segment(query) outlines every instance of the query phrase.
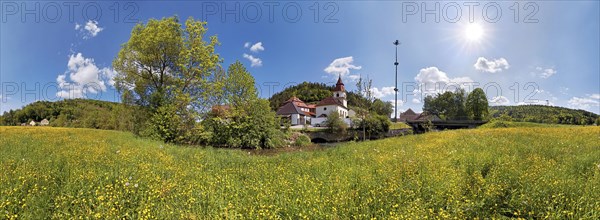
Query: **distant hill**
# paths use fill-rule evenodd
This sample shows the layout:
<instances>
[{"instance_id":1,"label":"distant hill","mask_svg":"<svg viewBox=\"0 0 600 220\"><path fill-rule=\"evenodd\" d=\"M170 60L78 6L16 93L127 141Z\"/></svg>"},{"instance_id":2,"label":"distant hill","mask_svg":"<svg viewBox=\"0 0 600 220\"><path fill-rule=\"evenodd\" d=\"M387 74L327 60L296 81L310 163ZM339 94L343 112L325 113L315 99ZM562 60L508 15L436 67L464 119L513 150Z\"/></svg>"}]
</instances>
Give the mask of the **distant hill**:
<instances>
[{"instance_id":1,"label":"distant hill","mask_svg":"<svg viewBox=\"0 0 600 220\"><path fill-rule=\"evenodd\" d=\"M38 101L25 106L21 109L4 112L0 118L0 125L10 125L15 126L24 123L28 123L32 120L38 122L44 119L50 120L50 126L63 127L94 128L99 129L122 130L131 130L133 124L131 116L131 109L119 103L104 101L85 99L68 99L54 102L46 101Z\"/></svg>"},{"instance_id":2,"label":"distant hill","mask_svg":"<svg viewBox=\"0 0 600 220\"><path fill-rule=\"evenodd\" d=\"M506 118L508 115L512 121L545 123L562 124L585 125L591 125L600 121L599 116L597 114L583 110L578 110L555 106L533 105L520 105L518 106L491 106L490 109L491 116L494 118Z\"/></svg>"}]
</instances>

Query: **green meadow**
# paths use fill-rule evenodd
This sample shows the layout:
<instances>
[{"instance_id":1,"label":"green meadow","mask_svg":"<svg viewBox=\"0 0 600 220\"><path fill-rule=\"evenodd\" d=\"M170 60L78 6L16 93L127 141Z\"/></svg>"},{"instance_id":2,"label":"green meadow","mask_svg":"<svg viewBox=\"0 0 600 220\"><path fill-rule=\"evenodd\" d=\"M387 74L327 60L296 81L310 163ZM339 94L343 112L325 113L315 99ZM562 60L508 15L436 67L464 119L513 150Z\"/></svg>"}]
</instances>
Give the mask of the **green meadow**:
<instances>
[{"instance_id":1,"label":"green meadow","mask_svg":"<svg viewBox=\"0 0 600 220\"><path fill-rule=\"evenodd\" d=\"M176 146L139 138L130 133L104 130L41 127L0 127L0 219L68 219L75 218L112 219L340 219L507 218L600 219L600 127L541 127L529 126L445 131L373 141L344 143L331 147L312 147L268 155L254 151Z\"/></svg>"}]
</instances>

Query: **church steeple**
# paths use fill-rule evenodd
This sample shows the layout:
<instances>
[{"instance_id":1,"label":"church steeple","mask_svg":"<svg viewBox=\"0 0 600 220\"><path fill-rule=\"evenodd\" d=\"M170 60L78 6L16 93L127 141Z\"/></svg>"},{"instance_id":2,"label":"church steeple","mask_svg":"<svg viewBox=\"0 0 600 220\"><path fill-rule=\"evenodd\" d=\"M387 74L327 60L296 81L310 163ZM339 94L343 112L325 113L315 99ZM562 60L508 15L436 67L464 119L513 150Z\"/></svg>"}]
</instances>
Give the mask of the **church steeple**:
<instances>
[{"instance_id":1,"label":"church steeple","mask_svg":"<svg viewBox=\"0 0 600 220\"><path fill-rule=\"evenodd\" d=\"M347 102L345 88L341 78L341 74L340 74L337 81L336 86L333 91L333 97L339 101L343 106L347 108Z\"/></svg>"},{"instance_id":2,"label":"church steeple","mask_svg":"<svg viewBox=\"0 0 600 220\"><path fill-rule=\"evenodd\" d=\"M345 92L345 90L344 83L343 83L341 78L341 74L340 74L337 82L336 85L335 89L333 91L335 92L340 91Z\"/></svg>"}]
</instances>

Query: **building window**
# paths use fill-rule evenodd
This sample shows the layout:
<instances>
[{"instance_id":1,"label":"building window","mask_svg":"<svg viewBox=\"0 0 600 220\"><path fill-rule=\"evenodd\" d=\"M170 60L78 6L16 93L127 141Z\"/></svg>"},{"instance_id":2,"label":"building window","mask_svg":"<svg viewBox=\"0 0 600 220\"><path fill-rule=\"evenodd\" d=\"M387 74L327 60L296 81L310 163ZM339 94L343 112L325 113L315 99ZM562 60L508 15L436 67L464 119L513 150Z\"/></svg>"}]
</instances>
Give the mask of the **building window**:
<instances>
[{"instance_id":1,"label":"building window","mask_svg":"<svg viewBox=\"0 0 600 220\"><path fill-rule=\"evenodd\" d=\"M336 96L339 97L339 93L337 93Z\"/></svg>"},{"instance_id":2,"label":"building window","mask_svg":"<svg viewBox=\"0 0 600 220\"><path fill-rule=\"evenodd\" d=\"M324 107L323 110L326 111L327 109L328 108Z\"/></svg>"}]
</instances>

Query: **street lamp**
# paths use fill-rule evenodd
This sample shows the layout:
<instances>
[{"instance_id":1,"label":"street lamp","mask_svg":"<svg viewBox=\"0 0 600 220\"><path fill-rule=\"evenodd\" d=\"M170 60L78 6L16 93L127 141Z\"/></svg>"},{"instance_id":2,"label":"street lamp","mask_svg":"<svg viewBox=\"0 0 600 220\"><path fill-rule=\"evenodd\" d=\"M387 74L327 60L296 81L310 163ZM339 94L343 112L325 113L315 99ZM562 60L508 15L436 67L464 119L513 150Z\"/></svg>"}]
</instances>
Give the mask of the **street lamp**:
<instances>
[{"instance_id":1,"label":"street lamp","mask_svg":"<svg viewBox=\"0 0 600 220\"><path fill-rule=\"evenodd\" d=\"M395 69L395 89L394 87L395 95L395 103L394 107L395 107L394 113L395 113L394 121L397 122L397 101L398 87L397 89L398 83L398 56L397 49L399 44L400 46L400 42L397 40L393 43L396 47L395 54L395 63L394 61Z\"/></svg>"}]
</instances>

